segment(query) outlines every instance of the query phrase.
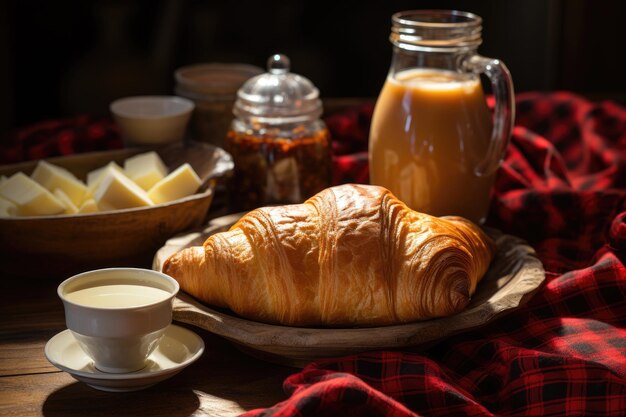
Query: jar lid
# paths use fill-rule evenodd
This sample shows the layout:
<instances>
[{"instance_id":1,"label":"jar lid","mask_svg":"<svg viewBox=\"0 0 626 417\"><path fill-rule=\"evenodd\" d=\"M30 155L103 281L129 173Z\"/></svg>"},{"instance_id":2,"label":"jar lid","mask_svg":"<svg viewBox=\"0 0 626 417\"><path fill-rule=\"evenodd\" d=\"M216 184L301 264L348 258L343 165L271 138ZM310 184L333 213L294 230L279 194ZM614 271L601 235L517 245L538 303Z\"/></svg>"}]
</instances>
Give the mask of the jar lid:
<instances>
[{"instance_id":1,"label":"jar lid","mask_svg":"<svg viewBox=\"0 0 626 417\"><path fill-rule=\"evenodd\" d=\"M263 69L253 65L234 63L235 64L219 63L207 63L205 64L196 64L182 67L176 70L174 75L176 82L175 90L177 94L183 96L196 100L209 100L209 101L222 99L234 101L238 90L246 81L252 77L263 73Z\"/></svg>"},{"instance_id":2,"label":"jar lid","mask_svg":"<svg viewBox=\"0 0 626 417\"><path fill-rule=\"evenodd\" d=\"M319 98L319 91L307 78L290 72L290 60L286 55L276 54L269 58L267 64L268 72L257 76L250 79L239 89L233 111L236 117L249 123L278 124L284 124L299 123L318 119L322 113L322 104Z\"/></svg>"}]
</instances>

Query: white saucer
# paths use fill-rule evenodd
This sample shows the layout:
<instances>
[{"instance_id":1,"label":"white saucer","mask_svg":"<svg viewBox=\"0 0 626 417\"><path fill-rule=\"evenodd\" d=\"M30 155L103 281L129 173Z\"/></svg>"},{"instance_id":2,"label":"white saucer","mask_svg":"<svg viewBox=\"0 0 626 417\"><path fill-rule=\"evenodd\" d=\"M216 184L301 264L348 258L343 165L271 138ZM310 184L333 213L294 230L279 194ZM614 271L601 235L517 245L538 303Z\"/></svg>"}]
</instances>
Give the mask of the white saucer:
<instances>
[{"instance_id":1,"label":"white saucer","mask_svg":"<svg viewBox=\"0 0 626 417\"><path fill-rule=\"evenodd\" d=\"M170 325L167 329L157 348L149 357L145 368L135 372L119 374L106 373L96 369L92 361L80 347L70 330L65 330L51 338L45 346L45 356L56 367L70 374L76 379L98 390L113 392L121 392L141 390L173 376L198 359L204 351L204 342L198 335L191 331L176 325Z\"/></svg>"}]
</instances>

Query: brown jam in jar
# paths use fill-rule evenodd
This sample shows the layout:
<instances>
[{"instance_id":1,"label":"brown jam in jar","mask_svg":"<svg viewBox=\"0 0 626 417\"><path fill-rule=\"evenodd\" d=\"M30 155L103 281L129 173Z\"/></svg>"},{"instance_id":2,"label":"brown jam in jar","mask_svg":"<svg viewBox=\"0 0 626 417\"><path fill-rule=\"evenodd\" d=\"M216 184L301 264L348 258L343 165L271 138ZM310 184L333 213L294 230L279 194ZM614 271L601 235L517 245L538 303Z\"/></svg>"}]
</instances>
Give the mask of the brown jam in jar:
<instances>
[{"instance_id":1,"label":"brown jam in jar","mask_svg":"<svg viewBox=\"0 0 626 417\"><path fill-rule=\"evenodd\" d=\"M226 136L224 147L232 156L234 163L234 173L229 189L232 210L243 211L267 205L300 203L330 185L331 175L330 134L320 117L323 111L318 89L307 79L289 71L290 65L289 59L285 55L275 54L268 61L268 72L249 79L238 91L233 111L235 117Z\"/></svg>"},{"instance_id":2,"label":"brown jam in jar","mask_svg":"<svg viewBox=\"0 0 626 417\"><path fill-rule=\"evenodd\" d=\"M300 203L330 185L331 171L330 139L328 130L324 127L311 131L303 126L294 129L287 135L259 135L248 132L229 131L226 138L225 148L233 157L235 168L230 190L232 208L240 211L253 209L264 205Z\"/></svg>"}]
</instances>

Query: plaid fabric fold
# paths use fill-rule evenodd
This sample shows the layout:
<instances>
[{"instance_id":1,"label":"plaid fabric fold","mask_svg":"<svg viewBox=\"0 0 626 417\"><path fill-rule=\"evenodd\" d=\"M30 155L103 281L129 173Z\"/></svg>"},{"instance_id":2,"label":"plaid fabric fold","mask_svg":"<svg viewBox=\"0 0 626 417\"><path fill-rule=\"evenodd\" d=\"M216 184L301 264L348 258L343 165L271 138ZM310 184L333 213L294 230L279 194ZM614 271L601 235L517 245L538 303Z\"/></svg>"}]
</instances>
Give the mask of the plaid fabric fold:
<instances>
[{"instance_id":1,"label":"plaid fabric fold","mask_svg":"<svg viewBox=\"0 0 626 417\"><path fill-rule=\"evenodd\" d=\"M433 345L397 351L379 351L315 362L291 376L283 383L288 399L272 407L250 411L247 416L626 416L626 205L626 109L612 102L592 103L569 92L520 94L517 98L518 115L510 146L496 181L488 225L527 240L535 249L547 272L546 283L527 304L482 328L456 335ZM356 109L344 119L340 114L327 121L335 140L335 182L367 182L366 130L371 112L370 104Z\"/></svg>"},{"instance_id":2,"label":"plaid fabric fold","mask_svg":"<svg viewBox=\"0 0 626 417\"><path fill-rule=\"evenodd\" d=\"M25 161L36 160L52 157L65 156L79 153L117 149L123 146L119 130L116 124L110 119L97 119L87 115L80 115L64 119L54 119L41 121L35 124L19 129L13 130L0 139L0 164L11 164Z\"/></svg>"}]
</instances>

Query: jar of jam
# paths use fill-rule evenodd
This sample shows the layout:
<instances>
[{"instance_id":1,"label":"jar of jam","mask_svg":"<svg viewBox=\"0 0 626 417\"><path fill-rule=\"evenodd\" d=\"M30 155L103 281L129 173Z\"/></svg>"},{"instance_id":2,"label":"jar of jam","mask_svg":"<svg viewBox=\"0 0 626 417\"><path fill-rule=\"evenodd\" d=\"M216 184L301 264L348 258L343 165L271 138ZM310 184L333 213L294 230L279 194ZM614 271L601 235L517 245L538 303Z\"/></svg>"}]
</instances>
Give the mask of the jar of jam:
<instances>
[{"instance_id":1,"label":"jar of jam","mask_svg":"<svg viewBox=\"0 0 626 417\"><path fill-rule=\"evenodd\" d=\"M320 117L323 111L318 89L306 78L290 72L290 61L285 55L276 54L268 59L268 72L251 78L239 89L233 111L235 116L225 140L225 149L232 155L235 166L230 191L232 208L236 210L248 210L266 205L299 203L330 185L331 173L330 134Z\"/></svg>"}]
</instances>

